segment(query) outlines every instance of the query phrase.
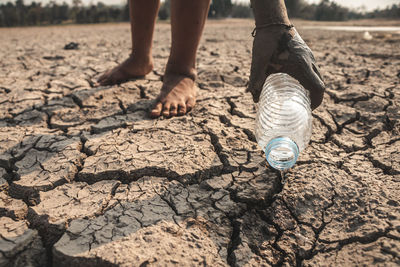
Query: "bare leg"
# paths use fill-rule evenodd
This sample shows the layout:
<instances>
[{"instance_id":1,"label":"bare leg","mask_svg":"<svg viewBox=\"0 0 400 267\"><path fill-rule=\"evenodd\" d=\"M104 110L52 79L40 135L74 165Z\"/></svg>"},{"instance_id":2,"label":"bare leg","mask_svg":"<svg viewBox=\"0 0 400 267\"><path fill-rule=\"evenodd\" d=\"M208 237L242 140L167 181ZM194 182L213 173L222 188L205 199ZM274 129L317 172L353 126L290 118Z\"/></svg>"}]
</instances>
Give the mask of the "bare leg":
<instances>
[{"instance_id":1,"label":"bare leg","mask_svg":"<svg viewBox=\"0 0 400 267\"><path fill-rule=\"evenodd\" d=\"M113 69L109 70L100 77L98 81L101 85L110 85L119 83L148 74L153 69L153 62L151 53L152 51L152 42L155 23L160 3L160 0L130 0L129 5L131 28L132 49L131 56L122 63Z\"/></svg>"},{"instance_id":2,"label":"bare leg","mask_svg":"<svg viewBox=\"0 0 400 267\"><path fill-rule=\"evenodd\" d=\"M156 104L151 112L151 116L156 117L162 115L167 117L185 114L191 110L195 104L196 91L194 83L196 75L195 67L196 57L196 53L207 16L210 2L210 0L198 0L194 1L182 0L171 0L171 7L172 45L168 62L163 80L163 85L160 93L156 100Z\"/></svg>"}]
</instances>

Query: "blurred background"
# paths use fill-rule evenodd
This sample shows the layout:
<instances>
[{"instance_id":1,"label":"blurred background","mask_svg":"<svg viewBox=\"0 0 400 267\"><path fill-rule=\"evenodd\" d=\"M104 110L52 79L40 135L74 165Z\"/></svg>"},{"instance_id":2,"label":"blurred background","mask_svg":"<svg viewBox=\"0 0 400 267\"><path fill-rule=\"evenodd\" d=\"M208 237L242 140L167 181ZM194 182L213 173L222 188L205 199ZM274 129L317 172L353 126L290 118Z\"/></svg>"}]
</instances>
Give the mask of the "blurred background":
<instances>
[{"instance_id":1,"label":"blurred background","mask_svg":"<svg viewBox=\"0 0 400 267\"><path fill-rule=\"evenodd\" d=\"M119 0L104 0L100 1L92 0L36 0L18 0L14 1L10 0L0 0L0 27L64 24L77 24L96 23L129 21L128 5L127 1ZM290 18L296 18L313 21L342 21L366 19L400 19L400 0L355 0L351 1L345 0L285 0ZM250 7L249 0L213 0L209 12L209 17L217 19L224 18L248 18L252 17L252 12ZM161 7L158 15L160 20L169 20L169 6L170 0L166 0L161 2Z\"/></svg>"}]
</instances>

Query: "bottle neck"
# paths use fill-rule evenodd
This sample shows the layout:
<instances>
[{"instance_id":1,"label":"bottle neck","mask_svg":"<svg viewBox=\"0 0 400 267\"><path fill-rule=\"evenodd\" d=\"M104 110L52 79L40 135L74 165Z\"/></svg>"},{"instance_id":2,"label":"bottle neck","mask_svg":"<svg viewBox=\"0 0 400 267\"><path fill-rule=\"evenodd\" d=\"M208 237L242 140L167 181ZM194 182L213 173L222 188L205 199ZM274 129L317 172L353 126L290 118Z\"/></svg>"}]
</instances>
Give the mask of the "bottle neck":
<instances>
[{"instance_id":1,"label":"bottle neck","mask_svg":"<svg viewBox=\"0 0 400 267\"><path fill-rule=\"evenodd\" d=\"M278 137L271 140L266 146L265 151L266 158L270 166L274 168L282 171L291 168L296 163L299 153L299 149L296 143L287 137Z\"/></svg>"}]
</instances>

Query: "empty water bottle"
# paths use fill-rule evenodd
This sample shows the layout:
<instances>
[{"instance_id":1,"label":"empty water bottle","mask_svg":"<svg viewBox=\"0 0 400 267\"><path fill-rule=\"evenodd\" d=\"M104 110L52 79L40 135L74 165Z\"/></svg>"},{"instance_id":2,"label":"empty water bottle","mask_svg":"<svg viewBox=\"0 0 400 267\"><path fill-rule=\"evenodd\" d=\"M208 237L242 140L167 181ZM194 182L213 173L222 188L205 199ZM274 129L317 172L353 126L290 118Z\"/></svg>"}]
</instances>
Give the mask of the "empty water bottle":
<instances>
[{"instance_id":1,"label":"empty water bottle","mask_svg":"<svg viewBox=\"0 0 400 267\"><path fill-rule=\"evenodd\" d=\"M312 118L309 98L308 93L300 83L289 75L284 73L277 73L269 76L265 82L259 100L256 121L255 135L259 145L265 153L268 162L270 166L281 171L291 168L296 162L299 154L308 144L311 136L312 128Z\"/></svg>"}]
</instances>

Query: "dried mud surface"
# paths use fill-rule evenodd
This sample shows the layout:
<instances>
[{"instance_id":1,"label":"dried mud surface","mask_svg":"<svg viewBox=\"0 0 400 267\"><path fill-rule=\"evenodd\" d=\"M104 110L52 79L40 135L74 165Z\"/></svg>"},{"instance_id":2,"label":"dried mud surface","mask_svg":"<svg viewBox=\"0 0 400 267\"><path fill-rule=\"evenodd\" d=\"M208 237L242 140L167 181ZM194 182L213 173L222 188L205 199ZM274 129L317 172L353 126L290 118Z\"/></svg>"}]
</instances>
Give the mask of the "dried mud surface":
<instances>
[{"instance_id":1,"label":"dried mud surface","mask_svg":"<svg viewBox=\"0 0 400 267\"><path fill-rule=\"evenodd\" d=\"M150 120L146 114L161 85L161 76L169 53L170 27L166 24L157 25L154 44L155 70L144 79L132 81L117 86L95 87L93 82L100 73L122 61L129 53L129 26L125 24L111 25L0 29L0 253L0 266L219 266L398 266L400 262L400 73L400 36L392 34L373 34L375 38L370 41L362 40L362 34L297 29L314 51L327 85L327 91L323 104L314 113L312 141L292 170L285 174L286 183L282 185L280 174L267 167L253 136L254 105L249 94L244 92L248 81L252 42L250 21L208 22L198 53L198 100L196 108L187 116L169 119ZM63 50L70 41L79 43L79 50Z\"/></svg>"}]
</instances>

